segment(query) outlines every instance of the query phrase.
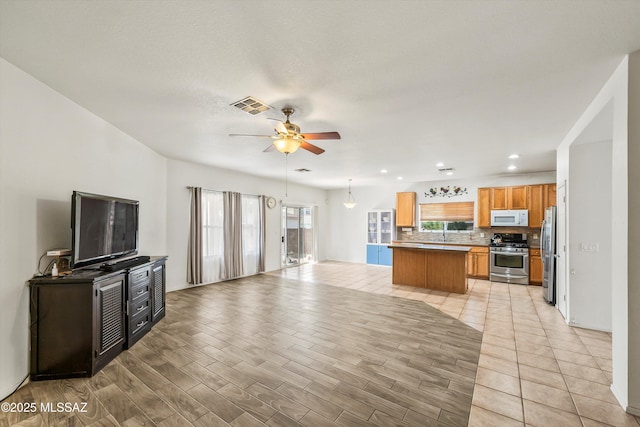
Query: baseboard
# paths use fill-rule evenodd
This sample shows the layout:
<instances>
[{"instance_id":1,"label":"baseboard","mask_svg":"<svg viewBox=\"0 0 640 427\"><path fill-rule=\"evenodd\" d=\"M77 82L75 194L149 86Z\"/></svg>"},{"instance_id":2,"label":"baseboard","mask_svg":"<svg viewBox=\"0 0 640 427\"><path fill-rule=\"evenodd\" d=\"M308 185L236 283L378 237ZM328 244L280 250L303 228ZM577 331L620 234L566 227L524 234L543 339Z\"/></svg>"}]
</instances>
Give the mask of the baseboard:
<instances>
[{"instance_id":1,"label":"baseboard","mask_svg":"<svg viewBox=\"0 0 640 427\"><path fill-rule=\"evenodd\" d=\"M19 388L25 385L29 382L29 378L28 375L25 379L21 380L19 380L19 382L9 386L1 390L0 391L0 401L4 400L12 394Z\"/></svg>"},{"instance_id":2,"label":"baseboard","mask_svg":"<svg viewBox=\"0 0 640 427\"><path fill-rule=\"evenodd\" d=\"M626 412L632 415L636 416L640 416L640 408L629 406L627 406Z\"/></svg>"}]
</instances>

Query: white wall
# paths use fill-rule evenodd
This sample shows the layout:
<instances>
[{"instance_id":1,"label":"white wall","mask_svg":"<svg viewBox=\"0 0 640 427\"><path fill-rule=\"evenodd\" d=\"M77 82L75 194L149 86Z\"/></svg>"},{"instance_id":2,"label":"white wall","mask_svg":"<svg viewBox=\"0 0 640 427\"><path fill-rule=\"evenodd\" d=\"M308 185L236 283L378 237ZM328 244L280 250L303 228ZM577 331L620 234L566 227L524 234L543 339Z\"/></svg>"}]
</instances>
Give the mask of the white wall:
<instances>
[{"instance_id":1,"label":"white wall","mask_svg":"<svg viewBox=\"0 0 640 427\"><path fill-rule=\"evenodd\" d=\"M167 291L187 288L187 256L189 221L189 212L190 196L186 186L197 186L207 189L223 191L233 191L248 194L274 196L279 202L275 209L267 209L266 272L281 268L281 202L292 205L314 206L317 214L316 223L319 234L318 260L326 259L326 237L322 230L328 229L327 202L327 194L325 190L292 184L288 185L288 196L285 197L285 182L276 180L271 180L228 170L193 164L176 160L168 160L167 209L167 237L169 258L167 272Z\"/></svg>"},{"instance_id":2,"label":"white wall","mask_svg":"<svg viewBox=\"0 0 640 427\"><path fill-rule=\"evenodd\" d=\"M640 225L637 220L640 216L640 169L638 165L640 161L640 51L636 51L629 56L628 105L628 155L627 159L628 181L628 217L635 219L628 224L628 297L626 301L628 317L628 326L629 392L629 410L636 415L640 415L640 273L637 264L640 259Z\"/></svg>"},{"instance_id":3,"label":"white wall","mask_svg":"<svg viewBox=\"0 0 640 427\"><path fill-rule=\"evenodd\" d=\"M640 258L640 227L635 219L640 217L640 174L636 165L640 159L640 52L635 52L624 59L608 81L566 136L558 148L557 163L558 183L567 180L567 214L571 216L571 210L581 208L572 204L574 182L569 182L570 160L570 147L595 118L612 102L613 108L611 198L612 219L611 266L610 282L612 289L612 348L613 382L611 389L622 406L630 412L640 416L640 317L640 273L637 269L637 263ZM573 295L568 291L568 316L572 316ZM558 245L573 243L564 236L559 236ZM572 289L570 276L557 278L569 284L568 290ZM567 236L571 236L570 223Z\"/></svg>"},{"instance_id":4,"label":"white wall","mask_svg":"<svg viewBox=\"0 0 640 427\"><path fill-rule=\"evenodd\" d=\"M347 198L348 193L347 189L329 191L329 213L330 223L327 253L327 259L349 262L366 263L366 213L371 210L395 208L395 192L417 192L417 204L452 201L472 201L477 202L477 189L483 187L489 187L523 185L555 182L555 172L543 172L545 173L519 174L468 179L412 183L406 183L394 181L384 186L368 187L356 187L357 182L352 183L352 193L357 203L356 207L351 210L345 208L343 203ZM425 193L432 187L442 187L459 186L467 189L467 194L449 198L438 197L432 198L426 197Z\"/></svg>"},{"instance_id":5,"label":"white wall","mask_svg":"<svg viewBox=\"0 0 640 427\"><path fill-rule=\"evenodd\" d=\"M166 160L154 152L104 121L0 58L0 272L0 399L15 389L29 371L29 300L26 282L36 271L38 258L50 248L70 247L70 205L72 190L79 190L139 200L141 254L166 254Z\"/></svg>"},{"instance_id":6,"label":"white wall","mask_svg":"<svg viewBox=\"0 0 640 427\"><path fill-rule=\"evenodd\" d=\"M573 144L570 148L570 163L569 182L571 182L571 211L569 217L571 228L569 236L569 263L571 275L570 303L571 309L570 324L581 327L607 331L611 331L612 299L611 272L611 205L612 145L611 140L593 143Z\"/></svg>"}]
</instances>

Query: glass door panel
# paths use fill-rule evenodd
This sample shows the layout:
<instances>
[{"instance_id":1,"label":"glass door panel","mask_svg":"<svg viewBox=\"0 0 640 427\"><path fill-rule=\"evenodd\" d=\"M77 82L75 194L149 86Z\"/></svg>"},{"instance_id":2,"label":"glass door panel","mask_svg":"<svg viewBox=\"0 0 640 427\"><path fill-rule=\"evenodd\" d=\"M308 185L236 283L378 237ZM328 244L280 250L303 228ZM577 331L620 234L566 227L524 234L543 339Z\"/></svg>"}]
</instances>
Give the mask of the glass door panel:
<instances>
[{"instance_id":1,"label":"glass door panel","mask_svg":"<svg viewBox=\"0 0 640 427\"><path fill-rule=\"evenodd\" d=\"M392 239L392 216L390 211L385 212L380 212L380 243L385 244L390 244Z\"/></svg>"},{"instance_id":2,"label":"glass door panel","mask_svg":"<svg viewBox=\"0 0 640 427\"><path fill-rule=\"evenodd\" d=\"M368 212L368 244L375 244L379 243L378 240L378 216L377 212Z\"/></svg>"},{"instance_id":3,"label":"glass door panel","mask_svg":"<svg viewBox=\"0 0 640 427\"><path fill-rule=\"evenodd\" d=\"M301 207L283 206L282 225L283 232L282 247L282 265L287 266L296 265L315 261L314 248L313 209L310 207Z\"/></svg>"}]
</instances>

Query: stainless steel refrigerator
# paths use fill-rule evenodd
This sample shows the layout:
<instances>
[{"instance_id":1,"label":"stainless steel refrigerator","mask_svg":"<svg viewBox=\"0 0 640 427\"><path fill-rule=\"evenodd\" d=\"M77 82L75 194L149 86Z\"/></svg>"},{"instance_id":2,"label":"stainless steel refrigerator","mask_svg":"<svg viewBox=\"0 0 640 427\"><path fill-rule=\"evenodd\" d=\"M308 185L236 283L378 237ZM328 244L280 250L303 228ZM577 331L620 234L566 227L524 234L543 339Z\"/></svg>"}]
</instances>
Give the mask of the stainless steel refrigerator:
<instances>
[{"instance_id":1,"label":"stainless steel refrigerator","mask_svg":"<svg viewBox=\"0 0 640 427\"><path fill-rule=\"evenodd\" d=\"M556 206L546 208L541 230L541 255L543 266L543 274L542 283L544 299L550 304L556 304L556 276L555 272L556 262Z\"/></svg>"}]
</instances>

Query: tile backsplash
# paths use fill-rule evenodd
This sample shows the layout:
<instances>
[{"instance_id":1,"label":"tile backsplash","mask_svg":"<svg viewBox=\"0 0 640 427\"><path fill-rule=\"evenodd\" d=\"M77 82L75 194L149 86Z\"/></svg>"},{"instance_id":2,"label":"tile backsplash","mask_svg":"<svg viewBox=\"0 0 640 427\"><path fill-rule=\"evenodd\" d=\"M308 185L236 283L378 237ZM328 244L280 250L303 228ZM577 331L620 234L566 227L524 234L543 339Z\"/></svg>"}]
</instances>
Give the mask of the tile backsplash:
<instances>
[{"instance_id":1,"label":"tile backsplash","mask_svg":"<svg viewBox=\"0 0 640 427\"><path fill-rule=\"evenodd\" d=\"M533 228L517 227L510 228L506 227L496 227L492 228L476 228L470 233L446 233L444 240L442 232L418 232L416 227L410 232L404 231L399 227L396 241L407 242L450 243L487 246L490 242L491 237L495 233L527 233L528 243L530 247L535 248L539 247L540 243L539 239L540 235L540 229ZM484 233L484 237L480 236Z\"/></svg>"}]
</instances>

